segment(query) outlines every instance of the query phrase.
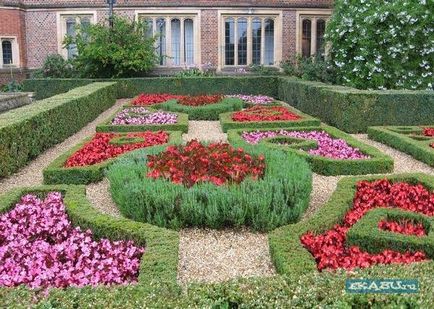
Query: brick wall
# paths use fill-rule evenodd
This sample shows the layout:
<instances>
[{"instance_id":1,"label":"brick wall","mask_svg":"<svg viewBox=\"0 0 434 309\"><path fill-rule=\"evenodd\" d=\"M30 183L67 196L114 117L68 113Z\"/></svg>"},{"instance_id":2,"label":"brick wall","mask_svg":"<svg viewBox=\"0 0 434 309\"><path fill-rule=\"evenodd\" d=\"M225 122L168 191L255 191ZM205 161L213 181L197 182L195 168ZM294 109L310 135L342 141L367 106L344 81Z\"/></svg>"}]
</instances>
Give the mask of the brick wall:
<instances>
[{"instance_id":1,"label":"brick wall","mask_svg":"<svg viewBox=\"0 0 434 309\"><path fill-rule=\"evenodd\" d=\"M26 52L25 43L26 39L25 20L25 12L17 8L11 9L4 9L0 8L0 36L12 36L17 38L20 57L20 65L25 68L26 64Z\"/></svg>"},{"instance_id":2,"label":"brick wall","mask_svg":"<svg viewBox=\"0 0 434 309\"><path fill-rule=\"evenodd\" d=\"M202 10L201 15L201 42L202 64L210 63L213 67L217 67L218 63L218 51L219 47L218 42L218 14L217 10Z\"/></svg>"}]
</instances>

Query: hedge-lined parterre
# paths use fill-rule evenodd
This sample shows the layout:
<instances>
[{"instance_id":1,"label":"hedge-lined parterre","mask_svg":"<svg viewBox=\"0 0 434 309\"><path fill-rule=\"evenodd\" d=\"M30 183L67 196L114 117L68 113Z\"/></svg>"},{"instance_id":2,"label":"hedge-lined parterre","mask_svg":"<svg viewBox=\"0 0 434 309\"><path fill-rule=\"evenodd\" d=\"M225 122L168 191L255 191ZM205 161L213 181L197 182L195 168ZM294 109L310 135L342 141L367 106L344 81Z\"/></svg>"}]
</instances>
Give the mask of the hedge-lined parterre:
<instances>
[{"instance_id":1,"label":"hedge-lined parterre","mask_svg":"<svg viewBox=\"0 0 434 309\"><path fill-rule=\"evenodd\" d=\"M270 150L264 147L256 147L246 146L243 151L249 157L255 158L263 156L265 161L265 172L263 176L253 178L248 176L239 183L222 183L219 179L210 177L220 175L190 175L196 179L205 176L210 181L200 181L191 186L185 186L181 180L184 173L175 168L159 172L159 175L172 175L170 180L154 175L152 168L156 165L148 166L150 156L157 156L163 152L172 153L178 153L180 149L159 147L140 150L122 158L109 168L107 175L111 185L111 193L122 214L132 219L174 229L191 226L216 228L248 226L255 230L268 231L278 226L289 223L297 222L307 207L312 185L311 172L306 162L295 155L281 151ZM207 157L203 156L199 153L194 154L195 158L181 155L186 165L195 159L212 161L215 156L220 156L212 150ZM226 171L231 171L231 163L224 167ZM179 183L173 183L174 178Z\"/></svg>"},{"instance_id":2,"label":"hedge-lined parterre","mask_svg":"<svg viewBox=\"0 0 434 309\"><path fill-rule=\"evenodd\" d=\"M368 137L373 140L380 142L399 150L412 156L416 159L421 161L433 167L434 167L434 147L431 146L434 144L434 137L423 134L423 127L434 127L434 125L429 126L395 126L373 127L368 127Z\"/></svg>"},{"instance_id":3,"label":"hedge-lined parterre","mask_svg":"<svg viewBox=\"0 0 434 309\"><path fill-rule=\"evenodd\" d=\"M43 170L44 182L46 184L88 184L97 182L103 179L107 168L109 166L120 157L127 154L122 147L123 146L133 145L136 143L143 143L142 138L134 136L140 132L135 132L133 133L119 133L115 134L105 133L97 133L97 136L103 134L109 134L109 143L115 146L119 146L121 153L115 152L117 154L110 158L104 158L104 160L91 165L81 164L84 166L73 165L67 167L68 160L92 141L92 138L88 138L66 152L53 161L47 168ZM167 144L176 144L181 142L181 132L176 131L166 132L156 132L146 131L151 134L162 133L167 134ZM102 154L96 154L98 159ZM158 145L153 143L151 147ZM104 137L104 141L108 138Z\"/></svg>"},{"instance_id":4,"label":"hedge-lined parterre","mask_svg":"<svg viewBox=\"0 0 434 309\"><path fill-rule=\"evenodd\" d=\"M324 175L354 175L371 174L389 172L393 170L393 162L392 158L382 153L375 148L361 142L349 135L333 127L324 125L315 127L304 127L296 128L292 127L274 128L262 128L258 130L251 129L239 130L228 130L228 137L229 141L238 145L244 146L248 144L258 144L269 148L287 151L298 155L306 160L309 164L314 172Z\"/></svg>"}]
</instances>

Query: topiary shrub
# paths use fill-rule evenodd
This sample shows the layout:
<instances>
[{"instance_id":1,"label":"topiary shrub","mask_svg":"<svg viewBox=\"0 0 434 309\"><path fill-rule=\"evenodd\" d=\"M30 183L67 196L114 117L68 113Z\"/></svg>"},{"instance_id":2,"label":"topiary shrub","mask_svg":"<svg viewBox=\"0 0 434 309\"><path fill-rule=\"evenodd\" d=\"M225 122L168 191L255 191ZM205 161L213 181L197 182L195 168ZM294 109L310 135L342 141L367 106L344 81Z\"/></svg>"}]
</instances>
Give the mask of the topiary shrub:
<instances>
[{"instance_id":1,"label":"topiary shrub","mask_svg":"<svg viewBox=\"0 0 434 309\"><path fill-rule=\"evenodd\" d=\"M326 37L331 44L330 53L341 83L345 85L362 89L434 89L433 61L434 19L434 2L430 1L410 0L368 0L364 1L354 0L336 0L334 13L328 25Z\"/></svg>"}]
</instances>

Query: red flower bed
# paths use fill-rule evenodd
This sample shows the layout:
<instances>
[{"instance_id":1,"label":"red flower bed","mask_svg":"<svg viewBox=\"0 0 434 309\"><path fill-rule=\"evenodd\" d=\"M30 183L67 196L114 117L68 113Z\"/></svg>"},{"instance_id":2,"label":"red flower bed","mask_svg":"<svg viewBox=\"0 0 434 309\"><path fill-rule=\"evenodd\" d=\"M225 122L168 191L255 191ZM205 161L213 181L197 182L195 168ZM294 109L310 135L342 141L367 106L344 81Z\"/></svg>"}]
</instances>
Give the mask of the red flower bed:
<instances>
[{"instance_id":1,"label":"red flower bed","mask_svg":"<svg viewBox=\"0 0 434 309\"><path fill-rule=\"evenodd\" d=\"M182 105L193 106L201 106L206 105L215 104L221 101L224 98L220 95L201 95L197 96L187 96L180 98L178 102Z\"/></svg>"},{"instance_id":2,"label":"red flower bed","mask_svg":"<svg viewBox=\"0 0 434 309\"><path fill-rule=\"evenodd\" d=\"M423 133L426 136L430 137L434 137L434 128L424 128Z\"/></svg>"},{"instance_id":3,"label":"red flower bed","mask_svg":"<svg viewBox=\"0 0 434 309\"><path fill-rule=\"evenodd\" d=\"M280 106L255 106L245 110L236 112L232 116L232 120L237 122L262 121L292 121L297 120L302 118L295 114L290 112L287 108Z\"/></svg>"},{"instance_id":4,"label":"red flower bed","mask_svg":"<svg viewBox=\"0 0 434 309\"><path fill-rule=\"evenodd\" d=\"M425 236L426 232L424 226L420 223L415 224L412 222L408 220L402 220L398 222L394 221L381 220L378 225L379 229L386 231L408 235L419 236Z\"/></svg>"},{"instance_id":5,"label":"red flower bed","mask_svg":"<svg viewBox=\"0 0 434 309\"><path fill-rule=\"evenodd\" d=\"M184 96L179 95L167 94L141 94L135 98L132 103L134 105L144 106L158 104L163 103L169 100L176 99L180 99Z\"/></svg>"},{"instance_id":6,"label":"red flower bed","mask_svg":"<svg viewBox=\"0 0 434 309\"><path fill-rule=\"evenodd\" d=\"M357 191L353 203L352 209L346 213L343 223L335 226L331 229L320 235L314 235L311 231L301 237L301 242L312 254L316 258L318 270L322 270L328 268L335 269L340 268L351 269L357 267L362 268L377 264L404 263L410 263L425 260L427 256L422 252L410 252L402 253L390 250L386 250L378 254L371 254L363 251L358 247L354 246L350 247L346 247L346 234L348 230L370 210L377 207L383 207L398 208L423 214L429 216L434 216L434 193L431 193L421 185L413 185L406 183L397 183L393 184L387 180L380 180L372 182L364 181L357 183Z\"/></svg>"},{"instance_id":7,"label":"red flower bed","mask_svg":"<svg viewBox=\"0 0 434 309\"><path fill-rule=\"evenodd\" d=\"M169 136L166 132L161 131L157 132L149 132L137 133L127 133L126 138L140 138L144 141L130 144L113 144L109 142L114 139L125 136L125 135L109 133L97 133L91 141L78 151L73 154L65 163L65 167L73 167L94 165L95 164L100 163L108 159L113 158L125 153L136 149L143 148L166 143L168 142Z\"/></svg>"},{"instance_id":8,"label":"red flower bed","mask_svg":"<svg viewBox=\"0 0 434 309\"><path fill-rule=\"evenodd\" d=\"M155 179L161 177L168 179L174 183L185 185L187 187L192 187L195 183L208 181L219 186L228 183L241 183L248 176L257 179L263 176L265 169L265 160L263 156L255 157L250 155L240 148L236 149L228 144L222 143L211 144L208 146L203 145L194 139L185 146L170 146L162 153L148 156L148 166L150 169L147 176Z\"/></svg>"}]
</instances>

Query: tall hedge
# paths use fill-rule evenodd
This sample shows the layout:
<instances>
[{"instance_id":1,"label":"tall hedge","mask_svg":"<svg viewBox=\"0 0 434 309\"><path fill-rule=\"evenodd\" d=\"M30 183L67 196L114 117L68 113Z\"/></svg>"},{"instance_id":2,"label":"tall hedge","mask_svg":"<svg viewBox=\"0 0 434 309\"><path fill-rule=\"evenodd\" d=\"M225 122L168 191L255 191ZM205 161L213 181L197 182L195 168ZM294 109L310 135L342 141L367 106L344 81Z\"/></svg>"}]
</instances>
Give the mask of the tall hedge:
<instances>
[{"instance_id":1,"label":"tall hedge","mask_svg":"<svg viewBox=\"0 0 434 309\"><path fill-rule=\"evenodd\" d=\"M66 93L49 98L8 112L0 115L0 178L12 174L31 160L50 147L64 140L78 131L88 123L93 120L101 113L113 105L116 99L116 83L110 82L96 83L74 89Z\"/></svg>"}]
</instances>

